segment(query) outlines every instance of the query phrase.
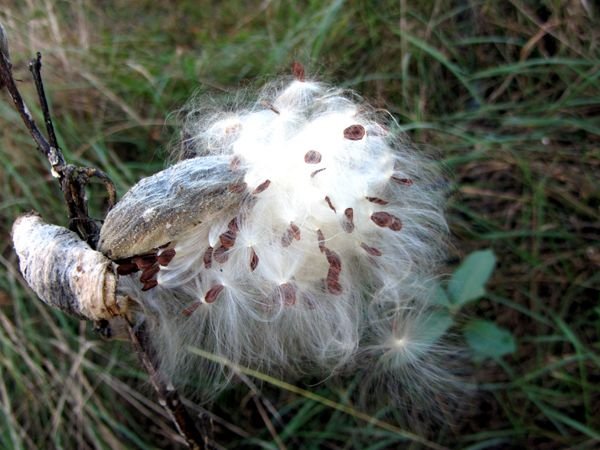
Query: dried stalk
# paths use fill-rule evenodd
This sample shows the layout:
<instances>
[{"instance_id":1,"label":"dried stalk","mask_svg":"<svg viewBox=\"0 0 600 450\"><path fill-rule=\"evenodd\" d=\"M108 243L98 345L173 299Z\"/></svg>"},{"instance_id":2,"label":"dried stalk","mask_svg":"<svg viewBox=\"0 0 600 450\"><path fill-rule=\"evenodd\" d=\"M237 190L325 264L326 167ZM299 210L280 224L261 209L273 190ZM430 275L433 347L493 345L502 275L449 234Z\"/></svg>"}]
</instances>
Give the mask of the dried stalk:
<instances>
[{"instance_id":1,"label":"dried stalk","mask_svg":"<svg viewBox=\"0 0 600 450\"><path fill-rule=\"evenodd\" d=\"M15 248L20 258L21 270L29 284L43 301L76 317L95 321L104 334L109 334L107 319L125 315L127 311L127 299L118 299L116 293L117 275L113 273L111 261L95 249L98 241L100 227L97 222L89 217L85 189L91 178L98 178L106 187L110 210L116 201L116 191L110 178L99 169L75 166L67 163L58 144L41 76L41 53L30 62L29 68L33 76L46 127L48 139L40 131L24 101L14 80L5 30L0 23L0 89L6 87L16 109L40 151L50 163L52 175L57 178L68 210L69 226L76 235L60 227L46 224L36 215L28 214L17 219L13 228ZM191 449L209 448L207 433L200 433L172 384L162 376L156 368L147 334L144 327L135 328L127 319L132 344L149 376L159 398L159 402L167 411L178 431Z\"/></svg>"}]
</instances>

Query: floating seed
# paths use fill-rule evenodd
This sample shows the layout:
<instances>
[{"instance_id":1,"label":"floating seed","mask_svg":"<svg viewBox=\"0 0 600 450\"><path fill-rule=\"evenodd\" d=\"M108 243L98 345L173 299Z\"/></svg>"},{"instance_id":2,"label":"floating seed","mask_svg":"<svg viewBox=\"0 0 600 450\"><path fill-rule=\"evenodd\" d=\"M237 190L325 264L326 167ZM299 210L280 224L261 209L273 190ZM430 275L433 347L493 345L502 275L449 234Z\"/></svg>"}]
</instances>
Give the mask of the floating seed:
<instances>
[{"instance_id":1,"label":"floating seed","mask_svg":"<svg viewBox=\"0 0 600 450\"><path fill-rule=\"evenodd\" d=\"M250 265L251 271L254 271L256 268L259 262L259 258L254 249L252 249L251 254Z\"/></svg>"},{"instance_id":2,"label":"floating seed","mask_svg":"<svg viewBox=\"0 0 600 450\"><path fill-rule=\"evenodd\" d=\"M229 257L228 253L227 252L227 248L223 247L224 246L219 246L219 247L215 249L213 253L213 257L217 263L222 264L226 263Z\"/></svg>"},{"instance_id":3,"label":"floating seed","mask_svg":"<svg viewBox=\"0 0 600 450\"><path fill-rule=\"evenodd\" d=\"M293 223L294 222L290 223L290 228L289 228L292 233L292 237L296 240L300 240L301 238L301 231L299 227L295 224Z\"/></svg>"},{"instance_id":4,"label":"floating seed","mask_svg":"<svg viewBox=\"0 0 600 450\"><path fill-rule=\"evenodd\" d=\"M209 289L209 290L205 295L204 299L206 303L213 303L217 298L222 291L223 291L224 287L223 285L216 285Z\"/></svg>"},{"instance_id":5,"label":"floating seed","mask_svg":"<svg viewBox=\"0 0 600 450\"><path fill-rule=\"evenodd\" d=\"M142 291L147 291L157 286L158 284L157 280L155 279L151 279L143 284Z\"/></svg>"},{"instance_id":6,"label":"floating seed","mask_svg":"<svg viewBox=\"0 0 600 450\"><path fill-rule=\"evenodd\" d=\"M132 262L127 262L129 263L124 263L119 265L117 268L117 274L123 276L131 274L139 271L139 269L136 264Z\"/></svg>"},{"instance_id":7,"label":"floating seed","mask_svg":"<svg viewBox=\"0 0 600 450\"><path fill-rule=\"evenodd\" d=\"M262 192L268 188L271 182L269 179L266 180L258 186L257 186L253 192L253 194L258 194Z\"/></svg>"},{"instance_id":8,"label":"floating seed","mask_svg":"<svg viewBox=\"0 0 600 450\"><path fill-rule=\"evenodd\" d=\"M193 304L188 307L185 308L182 312L184 315L189 317L190 316L201 306L201 302L194 302Z\"/></svg>"},{"instance_id":9,"label":"floating seed","mask_svg":"<svg viewBox=\"0 0 600 450\"><path fill-rule=\"evenodd\" d=\"M209 246L207 250L205 252L203 258L204 265L206 269L210 269L212 265L212 261L213 247Z\"/></svg>"},{"instance_id":10,"label":"floating seed","mask_svg":"<svg viewBox=\"0 0 600 450\"><path fill-rule=\"evenodd\" d=\"M279 291L284 304L284 305L289 306L296 304L296 289L294 285L290 283L284 283L279 286Z\"/></svg>"},{"instance_id":11,"label":"floating seed","mask_svg":"<svg viewBox=\"0 0 600 450\"><path fill-rule=\"evenodd\" d=\"M342 222L342 228L343 228L345 232L350 233L354 230L355 227L353 221L353 208L347 208L344 212L344 218Z\"/></svg>"},{"instance_id":12,"label":"floating seed","mask_svg":"<svg viewBox=\"0 0 600 450\"><path fill-rule=\"evenodd\" d=\"M376 197L366 197L366 199L370 202L380 205L387 205L389 202L380 198Z\"/></svg>"},{"instance_id":13,"label":"floating seed","mask_svg":"<svg viewBox=\"0 0 600 450\"><path fill-rule=\"evenodd\" d=\"M160 269L158 264L156 264L148 268L143 271L140 277L140 282L145 284L146 283L153 279Z\"/></svg>"},{"instance_id":14,"label":"floating seed","mask_svg":"<svg viewBox=\"0 0 600 450\"><path fill-rule=\"evenodd\" d=\"M330 208L331 209L334 211L335 214L336 210L336 209L332 203L330 197L326 195L325 200Z\"/></svg>"},{"instance_id":15,"label":"floating seed","mask_svg":"<svg viewBox=\"0 0 600 450\"><path fill-rule=\"evenodd\" d=\"M263 106L269 109L273 112L279 115L280 113L280 112L274 105L269 102L264 101L262 104Z\"/></svg>"},{"instance_id":16,"label":"floating seed","mask_svg":"<svg viewBox=\"0 0 600 450\"><path fill-rule=\"evenodd\" d=\"M344 137L345 138L351 140L359 140L363 138L365 134L365 129L362 125L356 124L348 127L343 131Z\"/></svg>"},{"instance_id":17,"label":"floating seed","mask_svg":"<svg viewBox=\"0 0 600 450\"><path fill-rule=\"evenodd\" d=\"M304 159L305 163L310 164L317 164L321 162L322 156L319 152L314 150L310 150L305 154Z\"/></svg>"},{"instance_id":18,"label":"floating seed","mask_svg":"<svg viewBox=\"0 0 600 450\"><path fill-rule=\"evenodd\" d=\"M382 254L382 252L378 249L374 247L373 247L366 245L368 244L362 243L360 245L369 255L374 256L381 256Z\"/></svg>"},{"instance_id":19,"label":"floating seed","mask_svg":"<svg viewBox=\"0 0 600 450\"><path fill-rule=\"evenodd\" d=\"M170 248L163 251L158 255L157 260L159 264L159 265L164 266L168 266L168 265L174 257L176 253L175 249L174 248Z\"/></svg>"},{"instance_id":20,"label":"floating seed","mask_svg":"<svg viewBox=\"0 0 600 450\"><path fill-rule=\"evenodd\" d=\"M305 70L303 65L296 61L295 60L292 64L292 73L295 79L302 82L305 81Z\"/></svg>"},{"instance_id":21,"label":"floating seed","mask_svg":"<svg viewBox=\"0 0 600 450\"><path fill-rule=\"evenodd\" d=\"M400 231L402 227L402 223L400 219L386 212L376 212L371 215L371 220L377 225L381 227L388 228L394 231Z\"/></svg>"},{"instance_id":22,"label":"floating seed","mask_svg":"<svg viewBox=\"0 0 600 450\"><path fill-rule=\"evenodd\" d=\"M408 178L401 178L396 176L392 176L391 179L395 183L407 186L411 186L413 184L413 180Z\"/></svg>"}]
</instances>

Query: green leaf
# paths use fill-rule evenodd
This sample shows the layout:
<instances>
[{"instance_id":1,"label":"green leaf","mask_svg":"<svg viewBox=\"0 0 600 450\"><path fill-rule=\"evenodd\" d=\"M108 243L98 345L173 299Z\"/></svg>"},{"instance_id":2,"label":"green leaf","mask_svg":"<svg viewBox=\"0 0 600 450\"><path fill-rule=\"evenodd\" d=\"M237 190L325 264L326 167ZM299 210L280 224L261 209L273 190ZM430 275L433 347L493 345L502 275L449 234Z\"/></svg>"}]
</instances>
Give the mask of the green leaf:
<instances>
[{"instance_id":1,"label":"green leaf","mask_svg":"<svg viewBox=\"0 0 600 450\"><path fill-rule=\"evenodd\" d=\"M477 299L485 295L485 285L492 273L494 269L496 258L494 254L491 250L483 250L471 253L454 273L451 278L448 285L448 292L453 304L460 306Z\"/></svg>"},{"instance_id":2,"label":"green leaf","mask_svg":"<svg viewBox=\"0 0 600 450\"><path fill-rule=\"evenodd\" d=\"M464 326L464 336L469 346L474 353L475 360L482 360L486 358L498 359L505 355L515 352L516 348L516 343L514 338L510 332L490 321L477 319L471 321Z\"/></svg>"}]
</instances>

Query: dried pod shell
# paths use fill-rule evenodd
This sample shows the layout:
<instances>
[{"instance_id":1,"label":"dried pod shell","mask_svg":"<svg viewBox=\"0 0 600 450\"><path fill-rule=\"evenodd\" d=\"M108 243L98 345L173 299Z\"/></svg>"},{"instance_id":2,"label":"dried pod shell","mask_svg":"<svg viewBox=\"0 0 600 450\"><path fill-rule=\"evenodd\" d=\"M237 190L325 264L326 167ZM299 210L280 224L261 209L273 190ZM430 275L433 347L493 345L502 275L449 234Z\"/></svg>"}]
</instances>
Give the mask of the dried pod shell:
<instances>
[{"instance_id":1,"label":"dried pod shell","mask_svg":"<svg viewBox=\"0 0 600 450\"><path fill-rule=\"evenodd\" d=\"M116 294L117 278L112 269L112 262L101 253L93 250L73 232L65 228L47 224L37 214L26 214L16 220L12 229L13 244L19 259L21 273L34 292L46 303L77 317L92 320L110 319L126 312L124 301L118 302Z\"/></svg>"},{"instance_id":2,"label":"dried pod shell","mask_svg":"<svg viewBox=\"0 0 600 450\"><path fill-rule=\"evenodd\" d=\"M241 183L244 175L241 171L231 172L229 158L221 156L204 156L186 160L142 180L132 187L109 213L101 229L98 249L112 259L120 259L146 253L150 250L170 241L199 223L211 220L212 216L232 208L242 200L241 195L228 189L231 185Z\"/></svg>"}]
</instances>

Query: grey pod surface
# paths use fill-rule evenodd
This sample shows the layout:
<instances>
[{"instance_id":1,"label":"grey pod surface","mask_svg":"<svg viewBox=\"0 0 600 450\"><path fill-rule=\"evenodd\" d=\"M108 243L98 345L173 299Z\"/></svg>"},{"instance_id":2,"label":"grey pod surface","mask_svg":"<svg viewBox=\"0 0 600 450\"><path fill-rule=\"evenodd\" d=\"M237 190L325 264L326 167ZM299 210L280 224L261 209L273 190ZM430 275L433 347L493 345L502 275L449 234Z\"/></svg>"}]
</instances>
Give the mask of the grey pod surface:
<instances>
[{"instance_id":1,"label":"grey pod surface","mask_svg":"<svg viewBox=\"0 0 600 450\"><path fill-rule=\"evenodd\" d=\"M203 222L208 221L214 216L237 206L241 200L239 193L235 193L232 187L242 182L243 173L231 165L231 156L203 156L185 160L142 180L132 187L108 214L101 229L98 250L113 260L127 258L145 253L174 240L182 233Z\"/></svg>"},{"instance_id":2,"label":"grey pod surface","mask_svg":"<svg viewBox=\"0 0 600 450\"><path fill-rule=\"evenodd\" d=\"M78 317L91 320L110 319L125 312L126 308L125 304L120 304L116 294L117 278L112 269L112 262L102 254L92 249L73 232L65 228L45 223L38 215L31 213L20 217L15 221L12 231L13 244L19 259L20 269L26 281L33 290L45 303Z\"/></svg>"}]
</instances>

